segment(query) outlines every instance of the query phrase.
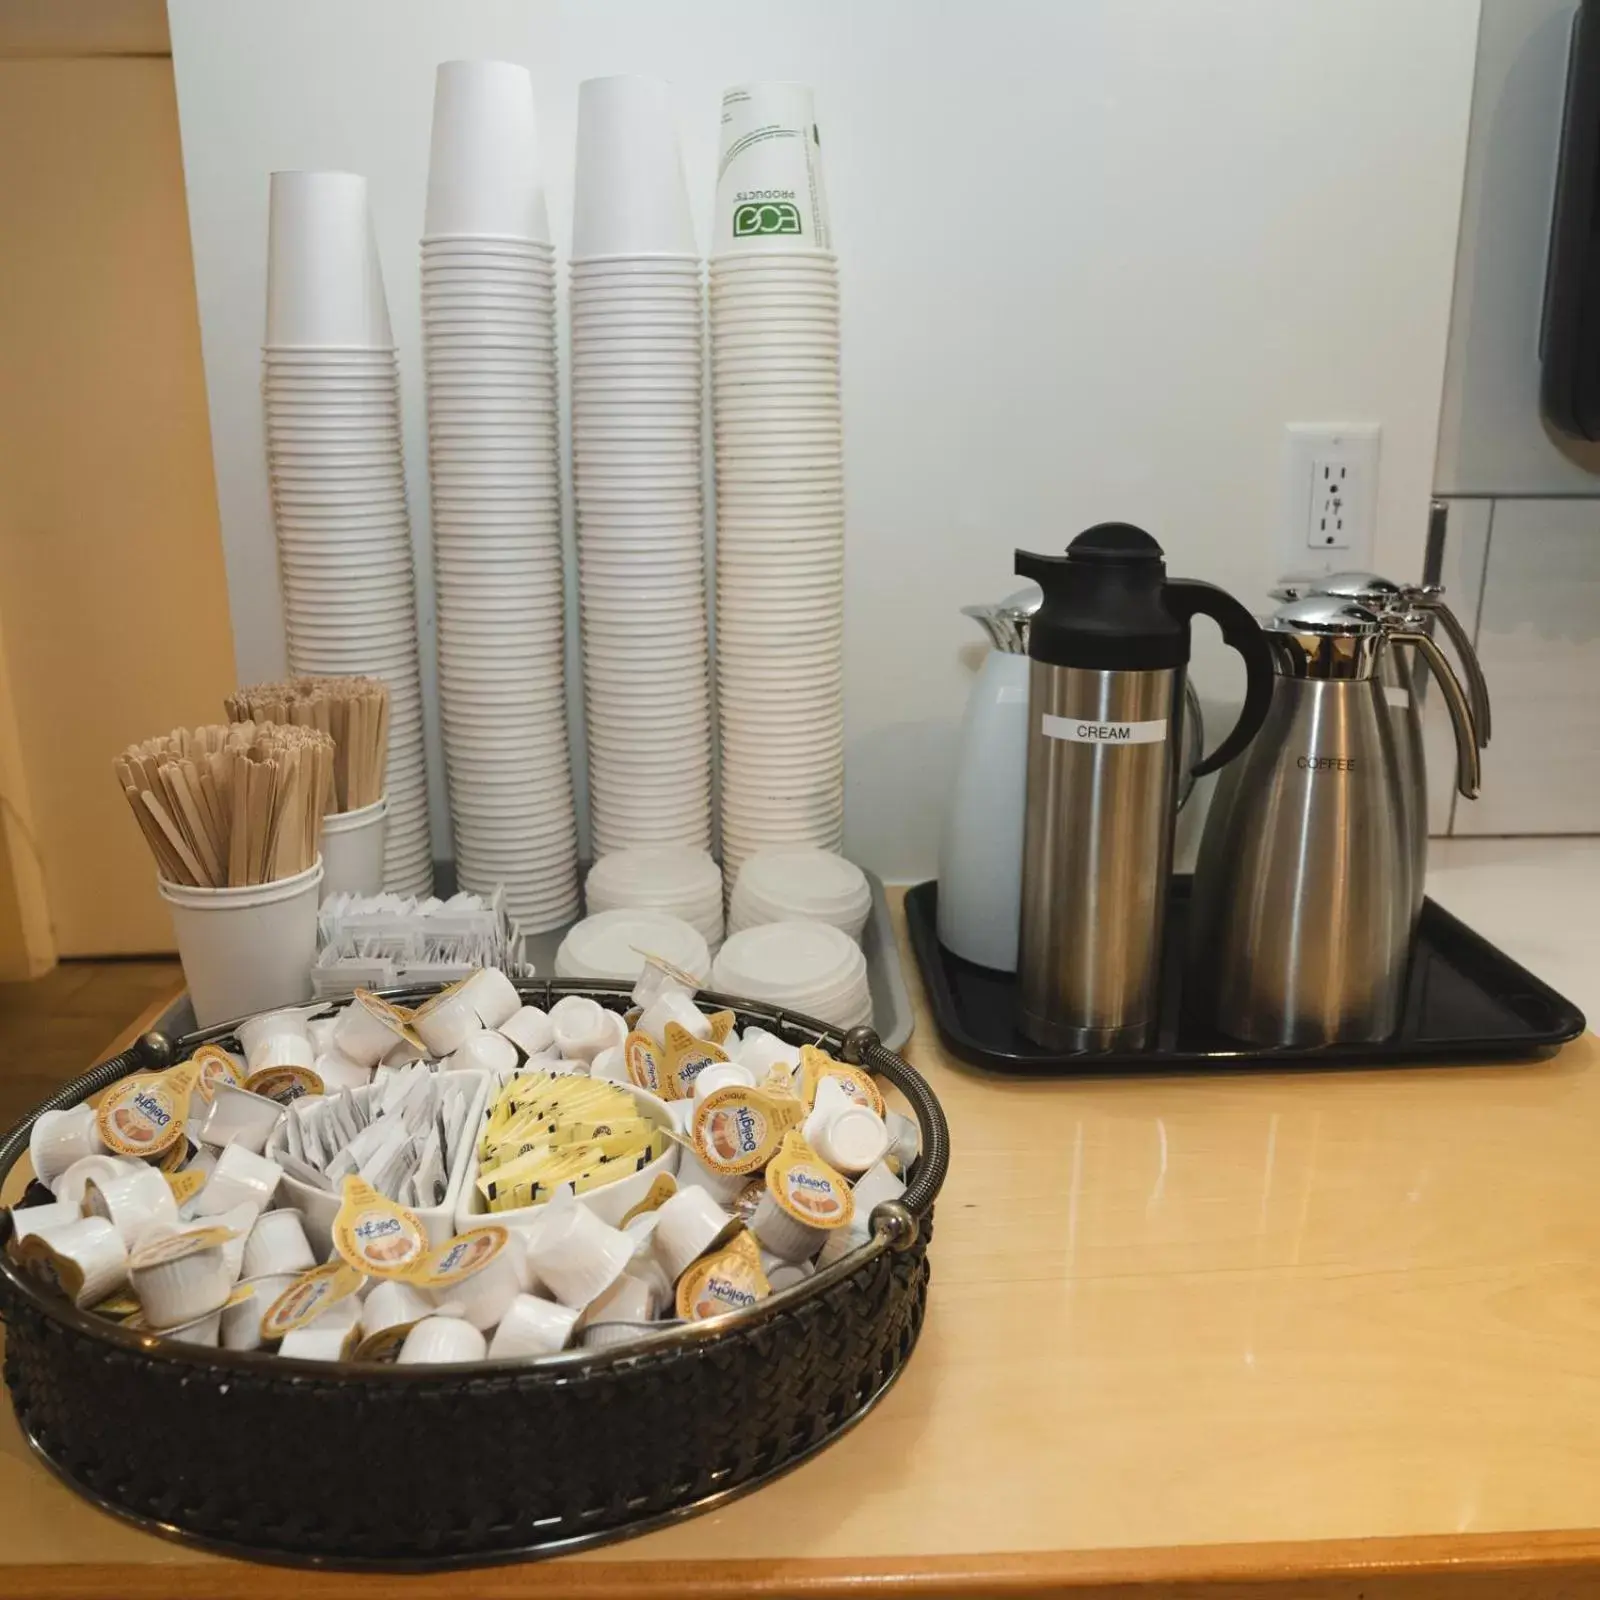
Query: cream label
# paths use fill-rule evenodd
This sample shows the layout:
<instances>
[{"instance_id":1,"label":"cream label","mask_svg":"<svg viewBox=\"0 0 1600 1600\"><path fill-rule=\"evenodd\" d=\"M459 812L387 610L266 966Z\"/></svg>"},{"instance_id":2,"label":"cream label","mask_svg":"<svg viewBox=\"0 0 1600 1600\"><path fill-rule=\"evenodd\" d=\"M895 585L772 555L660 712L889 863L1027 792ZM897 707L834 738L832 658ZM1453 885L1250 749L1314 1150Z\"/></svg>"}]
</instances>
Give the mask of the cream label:
<instances>
[{"instance_id":1,"label":"cream label","mask_svg":"<svg viewBox=\"0 0 1600 1600\"><path fill-rule=\"evenodd\" d=\"M1063 717L1045 713L1041 720L1041 730L1045 737L1061 741L1108 745L1138 745L1164 742L1168 736L1168 719L1124 722L1113 722L1084 718Z\"/></svg>"}]
</instances>

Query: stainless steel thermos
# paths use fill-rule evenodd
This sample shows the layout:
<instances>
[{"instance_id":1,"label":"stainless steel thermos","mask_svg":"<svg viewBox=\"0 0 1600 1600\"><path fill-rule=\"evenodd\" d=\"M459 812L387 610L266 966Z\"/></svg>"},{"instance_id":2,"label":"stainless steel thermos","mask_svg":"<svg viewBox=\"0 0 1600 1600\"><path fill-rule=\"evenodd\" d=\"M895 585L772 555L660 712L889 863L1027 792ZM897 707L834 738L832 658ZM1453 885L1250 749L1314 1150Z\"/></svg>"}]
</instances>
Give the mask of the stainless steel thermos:
<instances>
[{"instance_id":1,"label":"stainless steel thermos","mask_svg":"<svg viewBox=\"0 0 1600 1600\"><path fill-rule=\"evenodd\" d=\"M1201 840L1191 916L1191 996L1227 1035L1259 1045L1306 1046L1382 1041L1397 1028L1411 945L1413 902L1410 829L1419 770L1401 762L1394 716L1381 692L1386 658L1397 649L1415 651L1434 673L1452 717L1457 747L1457 788L1470 799L1479 792L1478 735L1467 697L1436 644L1405 614L1383 616L1351 601L1314 594L1282 605L1266 625L1275 675L1270 711L1260 734L1219 785Z\"/></svg>"},{"instance_id":2,"label":"stainless steel thermos","mask_svg":"<svg viewBox=\"0 0 1600 1600\"><path fill-rule=\"evenodd\" d=\"M1272 661L1259 626L1246 607L1212 584L1167 578L1161 546L1144 530L1112 522L1091 528L1073 540L1064 557L1017 552L1015 571L1040 583L1044 598L1029 633L1029 718L1019 959L1021 1026L1030 1039L1052 1050L1107 1052L1144 1048L1155 1025L1192 616L1210 615L1247 664L1246 699L1237 724L1215 752L1192 769L1196 775L1215 770L1246 748L1267 714L1273 687Z\"/></svg>"}]
</instances>

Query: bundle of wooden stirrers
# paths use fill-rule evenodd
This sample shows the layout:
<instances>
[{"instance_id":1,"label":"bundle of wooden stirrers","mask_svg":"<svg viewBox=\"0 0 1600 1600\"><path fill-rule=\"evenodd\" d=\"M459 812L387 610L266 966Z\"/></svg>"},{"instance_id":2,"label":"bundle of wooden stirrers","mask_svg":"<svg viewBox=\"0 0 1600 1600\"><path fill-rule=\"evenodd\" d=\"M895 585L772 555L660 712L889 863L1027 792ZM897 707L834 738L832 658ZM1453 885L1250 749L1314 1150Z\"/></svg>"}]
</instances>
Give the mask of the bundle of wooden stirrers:
<instances>
[{"instance_id":1,"label":"bundle of wooden stirrers","mask_svg":"<svg viewBox=\"0 0 1600 1600\"><path fill-rule=\"evenodd\" d=\"M116 775L157 862L160 875L169 882L200 887L233 887L264 883L292 876L312 866L319 855L321 826L333 780L334 739L318 729L248 722L183 729L131 746L114 764Z\"/></svg>"},{"instance_id":2,"label":"bundle of wooden stirrers","mask_svg":"<svg viewBox=\"0 0 1600 1600\"><path fill-rule=\"evenodd\" d=\"M303 676L241 689L225 700L226 713L236 722L273 723L315 728L332 736L335 746L334 797L329 806L330 812L350 812L374 803L384 797L389 720L389 696L386 684L377 678Z\"/></svg>"}]
</instances>

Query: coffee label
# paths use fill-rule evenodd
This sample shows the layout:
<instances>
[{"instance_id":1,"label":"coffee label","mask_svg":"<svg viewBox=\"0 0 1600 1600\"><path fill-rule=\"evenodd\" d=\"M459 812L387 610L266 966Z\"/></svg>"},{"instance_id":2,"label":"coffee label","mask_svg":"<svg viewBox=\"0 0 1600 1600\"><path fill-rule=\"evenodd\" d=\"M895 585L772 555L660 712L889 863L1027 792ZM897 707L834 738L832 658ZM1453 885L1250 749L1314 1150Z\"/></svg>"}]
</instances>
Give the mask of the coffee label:
<instances>
[{"instance_id":1,"label":"coffee label","mask_svg":"<svg viewBox=\"0 0 1600 1600\"><path fill-rule=\"evenodd\" d=\"M332 1227L333 1241L337 1254L358 1272L379 1277L404 1277L430 1247L426 1230L414 1212L386 1198L365 1180L353 1174L344 1180L341 1206Z\"/></svg>"},{"instance_id":2,"label":"coffee label","mask_svg":"<svg viewBox=\"0 0 1600 1600\"><path fill-rule=\"evenodd\" d=\"M1057 740L1114 746L1121 745L1138 745L1165 742L1168 736L1169 721L1165 719L1125 722L1114 722L1083 718L1064 717L1046 713L1042 715L1041 730L1045 737Z\"/></svg>"}]
</instances>

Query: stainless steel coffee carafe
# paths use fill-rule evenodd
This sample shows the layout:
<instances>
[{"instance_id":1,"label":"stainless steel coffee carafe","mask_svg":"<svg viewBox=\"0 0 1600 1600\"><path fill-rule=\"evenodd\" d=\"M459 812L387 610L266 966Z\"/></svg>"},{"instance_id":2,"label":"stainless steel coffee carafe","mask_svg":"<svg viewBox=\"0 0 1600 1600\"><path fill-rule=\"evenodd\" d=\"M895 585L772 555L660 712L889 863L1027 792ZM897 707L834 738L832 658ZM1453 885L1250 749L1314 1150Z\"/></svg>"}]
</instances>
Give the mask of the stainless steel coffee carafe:
<instances>
[{"instance_id":1,"label":"stainless steel coffee carafe","mask_svg":"<svg viewBox=\"0 0 1600 1600\"><path fill-rule=\"evenodd\" d=\"M1237 764L1222 804L1212 806L1201 841L1192 909L1190 987L1193 1004L1214 1006L1216 1025L1233 1037L1256 1044L1308 1046L1379 1041L1395 1032L1409 957L1412 922L1409 819L1393 722L1376 690L1386 654L1414 650L1437 678L1453 721L1457 750L1457 787L1471 799L1479 789L1478 735L1467 697L1445 658L1426 632L1346 600L1310 595L1282 606L1265 625L1275 673L1271 707L1260 734Z\"/></svg>"},{"instance_id":2,"label":"stainless steel coffee carafe","mask_svg":"<svg viewBox=\"0 0 1600 1600\"><path fill-rule=\"evenodd\" d=\"M1180 764L1190 619L1210 615L1248 666L1246 701L1236 726L1211 757L1192 766L1195 775L1215 770L1245 748L1266 715L1272 694L1272 663L1259 626L1246 608L1212 584L1166 578L1161 548L1146 532L1124 524L1104 524L1077 536L1063 558L1017 553L1016 571L1039 582L1045 597L1030 629L1028 756L1019 952L1021 1027L1028 1037L1052 1050L1131 1051L1148 1045L1156 1019L1162 941Z\"/></svg>"},{"instance_id":3,"label":"stainless steel coffee carafe","mask_svg":"<svg viewBox=\"0 0 1600 1600\"><path fill-rule=\"evenodd\" d=\"M1437 586L1400 584L1373 573L1352 571L1301 579L1288 579L1272 592L1278 600L1293 600L1312 593L1354 601L1389 621L1421 629L1436 617L1455 650L1481 748L1488 744L1491 729L1489 693L1482 668L1469 636ZM1429 820L1428 785L1422 714L1424 680L1414 674L1411 658L1404 649L1381 652L1376 679L1377 690L1394 725L1405 831L1409 843L1408 867L1413 927L1423 905L1427 867Z\"/></svg>"}]
</instances>

